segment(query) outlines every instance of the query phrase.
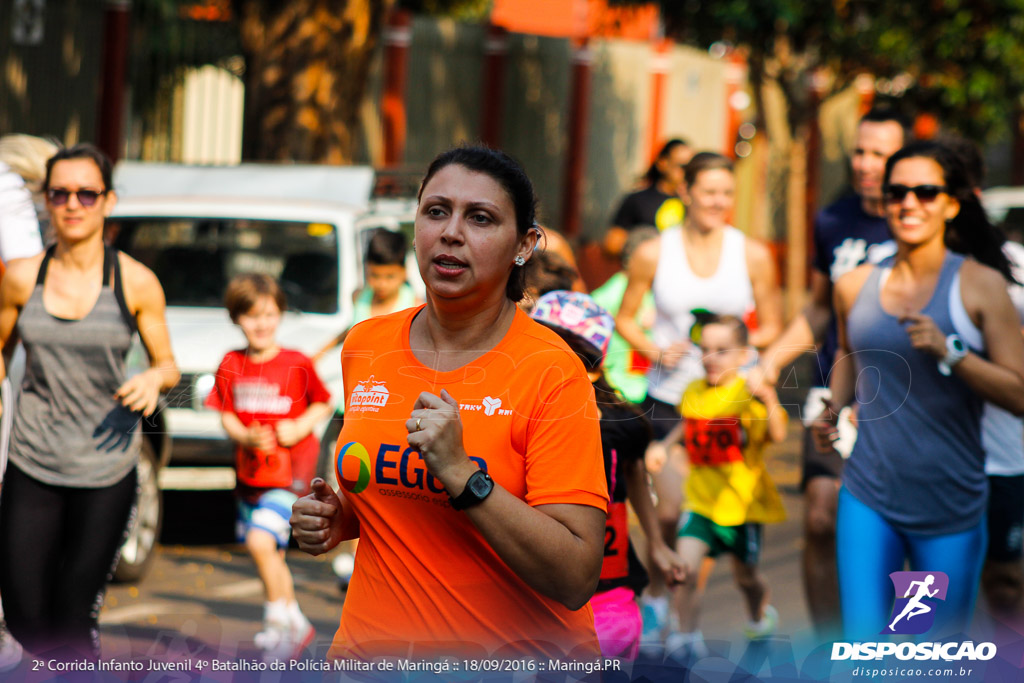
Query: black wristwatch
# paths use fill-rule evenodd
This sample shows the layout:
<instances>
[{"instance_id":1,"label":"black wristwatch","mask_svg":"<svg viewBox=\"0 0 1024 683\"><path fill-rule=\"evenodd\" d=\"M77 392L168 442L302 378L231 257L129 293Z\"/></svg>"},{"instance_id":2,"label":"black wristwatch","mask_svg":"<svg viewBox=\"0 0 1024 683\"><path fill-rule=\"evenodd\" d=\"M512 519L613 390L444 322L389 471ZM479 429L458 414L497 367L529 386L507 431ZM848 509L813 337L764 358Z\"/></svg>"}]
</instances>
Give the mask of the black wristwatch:
<instances>
[{"instance_id":1,"label":"black wristwatch","mask_svg":"<svg viewBox=\"0 0 1024 683\"><path fill-rule=\"evenodd\" d=\"M450 503L454 509L459 511L467 509L480 503L490 495L494 487L493 479L483 470L478 470L471 475L467 481L463 492L457 497L453 497L449 494Z\"/></svg>"}]
</instances>

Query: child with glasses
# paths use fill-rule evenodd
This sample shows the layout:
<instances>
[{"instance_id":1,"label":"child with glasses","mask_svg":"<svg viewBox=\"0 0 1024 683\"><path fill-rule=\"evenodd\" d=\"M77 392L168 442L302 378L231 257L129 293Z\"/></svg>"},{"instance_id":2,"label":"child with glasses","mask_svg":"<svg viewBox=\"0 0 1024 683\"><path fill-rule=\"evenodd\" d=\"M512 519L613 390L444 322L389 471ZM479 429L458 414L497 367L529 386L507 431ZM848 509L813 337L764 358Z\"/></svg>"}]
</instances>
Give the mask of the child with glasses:
<instances>
[{"instance_id":1,"label":"child with glasses","mask_svg":"<svg viewBox=\"0 0 1024 683\"><path fill-rule=\"evenodd\" d=\"M765 466L764 451L768 442L780 442L786 438L788 419L772 386L755 375L756 369L747 378L739 373L751 358L747 328L741 319L733 316L713 316L703 325L700 335L700 348L706 377L689 384L679 405L682 419L662 442L666 449L679 441L686 449L691 469L686 485L687 513L675 547L688 569L688 575L696 577L705 557L715 558L724 553L733 554L733 570L751 619L744 635L751 639L771 635L777 627L778 613L769 603L769 589L757 568L762 542L762 525L785 520L785 509ZM674 600L680 627L666 638L666 651L671 655L706 655L699 619L703 587L691 580L675 589Z\"/></svg>"}]
</instances>

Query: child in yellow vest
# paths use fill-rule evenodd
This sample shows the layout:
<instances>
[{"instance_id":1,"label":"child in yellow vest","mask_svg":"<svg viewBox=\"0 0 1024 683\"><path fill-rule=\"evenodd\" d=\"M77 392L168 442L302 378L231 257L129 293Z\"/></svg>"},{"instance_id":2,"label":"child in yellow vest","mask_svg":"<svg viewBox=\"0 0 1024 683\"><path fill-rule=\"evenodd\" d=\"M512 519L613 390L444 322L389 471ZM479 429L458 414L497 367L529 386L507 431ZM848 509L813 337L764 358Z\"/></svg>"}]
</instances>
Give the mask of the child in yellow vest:
<instances>
[{"instance_id":1,"label":"child in yellow vest","mask_svg":"<svg viewBox=\"0 0 1024 683\"><path fill-rule=\"evenodd\" d=\"M744 633L751 639L772 634L777 626L778 613L769 603L769 590L757 567L763 524L784 521L785 512L779 495L766 470L763 455L766 443L782 441L786 436L788 419L771 384L742 376L739 371L751 360L747 329L741 319L730 316L718 316L703 325L700 341L706 378L692 382L683 394L680 410L683 419L662 443L667 447L679 441L686 448L691 468L686 486L687 518L678 534L677 552L686 564L689 576L697 576L705 557L715 558L722 553L732 553L735 579L744 597L752 620ZM698 625L703 587L689 581L675 588L674 601L680 628L666 639L666 651L702 657L707 652Z\"/></svg>"}]
</instances>

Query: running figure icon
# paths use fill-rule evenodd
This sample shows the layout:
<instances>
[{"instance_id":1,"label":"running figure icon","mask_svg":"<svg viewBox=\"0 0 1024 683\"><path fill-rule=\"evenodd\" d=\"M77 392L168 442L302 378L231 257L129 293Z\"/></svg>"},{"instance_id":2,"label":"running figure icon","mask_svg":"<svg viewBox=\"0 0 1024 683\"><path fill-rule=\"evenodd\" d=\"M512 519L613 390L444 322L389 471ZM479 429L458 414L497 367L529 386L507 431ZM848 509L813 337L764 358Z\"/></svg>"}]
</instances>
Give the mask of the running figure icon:
<instances>
[{"instance_id":1,"label":"running figure icon","mask_svg":"<svg viewBox=\"0 0 1024 683\"><path fill-rule=\"evenodd\" d=\"M928 574L926 578L922 581L911 581L903 598L908 598L916 585L918 587L917 592L906 604L900 613L889 626L889 630L895 631L895 624L905 617L909 621L912 617L930 612L934 609L929 605L922 602L923 597L934 597L939 591L938 587L933 591L929 592L929 587L935 582L935 578L933 574Z\"/></svg>"}]
</instances>

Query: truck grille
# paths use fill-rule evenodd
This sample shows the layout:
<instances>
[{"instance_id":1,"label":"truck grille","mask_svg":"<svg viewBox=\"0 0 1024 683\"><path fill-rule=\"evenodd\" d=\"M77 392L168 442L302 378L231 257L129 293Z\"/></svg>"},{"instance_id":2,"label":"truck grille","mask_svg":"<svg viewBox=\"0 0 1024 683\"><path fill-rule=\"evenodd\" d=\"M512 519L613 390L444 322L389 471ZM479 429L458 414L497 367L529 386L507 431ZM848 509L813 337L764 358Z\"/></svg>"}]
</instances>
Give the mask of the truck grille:
<instances>
[{"instance_id":1,"label":"truck grille","mask_svg":"<svg viewBox=\"0 0 1024 683\"><path fill-rule=\"evenodd\" d=\"M195 405L199 399L195 387L195 380L199 375L192 373L182 373L181 378L177 384L166 394L165 399L168 407L173 408L200 409L202 405Z\"/></svg>"}]
</instances>

